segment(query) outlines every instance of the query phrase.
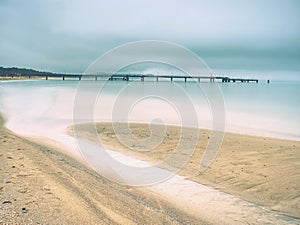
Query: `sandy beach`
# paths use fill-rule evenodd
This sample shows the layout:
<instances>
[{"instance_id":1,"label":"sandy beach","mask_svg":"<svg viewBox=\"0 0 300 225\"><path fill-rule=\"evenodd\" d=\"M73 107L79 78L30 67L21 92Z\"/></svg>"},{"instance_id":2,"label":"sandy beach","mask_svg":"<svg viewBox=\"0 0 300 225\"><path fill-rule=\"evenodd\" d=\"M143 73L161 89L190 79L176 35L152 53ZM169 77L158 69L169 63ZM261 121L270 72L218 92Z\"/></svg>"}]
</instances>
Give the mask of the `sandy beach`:
<instances>
[{"instance_id":1,"label":"sandy beach","mask_svg":"<svg viewBox=\"0 0 300 225\"><path fill-rule=\"evenodd\" d=\"M14 134L3 127L3 120L1 117L0 122L0 161L1 165L0 172L1 179L0 188L0 224L163 224L207 224L197 218L182 212L158 197L150 193L146 193L137 188L118 185L105 179L73 159L59 152L44 145L35 143L30 140L22 138Z\"/></svg>"},{"instance_id":2,"label":"sandy beach","mask_svg":"<svg viewBox=\"0 0 300 225\"><path fill-rule=\"evenodd\" d=\"M206 130L199 130L200 140L190 161L179 171L179 175L183 176L190 180L213 187L218 190L237 196L245 200L262 206L281 214L299 218L300 216L300 199L299 195L300 185L300 177L299 173L300 165L300 142L254 136L226 133L219 153L214 163L201 175L199 171L199 165L205 148L209 140L210 132ZM167 158L172 152L178 142L180 135L180 128L172 126L168 126L164 139L160 145L150 151L142 151L149 148L149 146L138 145L134 142L130 142L132 136L125 131L118 130L118 136L114 131L111 123L98 123L97 130L102 144L107 148L112 150L119 151L127 155L156 164ZM133 136L146 140L150 135L149 126L141 124L131 124L130 126ZM84 125L77 125L76 132L81 137L87 139L91 137L88 126ZM125 144L119 142L118 137L124 140L130 140ZM163 129L158 125L154 125L154 129ZM72 135L72 128L68 131Z\"/></svg>"},{"instance_id":3,"label":"sandy beach","mask_svg":"<svg viewBox=\"0 0 300 225\"><path fill-rule=\"evenodd\" d=\"M1 117L0 140L0 152L2 182L0 186L1 205L0 224L88 224L214 224L213 214L210 218L204 218L196 213L182 208L179 203L173 202L163 196L149 190L116 184L102 177L92 170L72 158L64 154L64 150L49 146L46 140L43 144L36 140L22 138L14 134L2 126L4 122ZM215 161L203 174L199 173L199 165L205 148L209 140L210 132L206 130L199 130L200 139L193 155L188 163L178 173L189 180L212 187L216 189L264 207L279 214L299 218L300 201L299 194L299 142L284 140L226 133L221 149ZM111 123L97 123L97 129L101 142L106 148L155 164L159 163L171 154L177 143L180 136L180 127L167 126L165 137L160 145L150 151L145 151L150 146L137 144L125 130L118 130L118 137L115 133ZM150 137L148 124L130 124L132 134L139 139L144 140ZM76 132L84 139L91 140L90 126L84 125L76 125ZM151 128L158 131L162 129L160 125L155 125ZM73 126L67 131L70 135L74 135ZM128 140L125 146L117 137Z\"/></svg>"}]
</instances>

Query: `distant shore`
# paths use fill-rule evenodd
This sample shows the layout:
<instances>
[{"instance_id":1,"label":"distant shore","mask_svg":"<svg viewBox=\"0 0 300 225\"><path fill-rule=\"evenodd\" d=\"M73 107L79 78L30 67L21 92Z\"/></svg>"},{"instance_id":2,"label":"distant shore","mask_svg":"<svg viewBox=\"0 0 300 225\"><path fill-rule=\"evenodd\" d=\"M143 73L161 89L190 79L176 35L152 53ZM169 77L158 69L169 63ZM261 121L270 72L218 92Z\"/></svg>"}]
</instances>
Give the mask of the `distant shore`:
<instances>
[{"instance_id":1,"label":"distant shore","mask_svg":"<svg viewBox=\"0 0 300 225\"><path fill-rule=\"evenodd\" d=\"M222 191L228 193L238 196L246 200L271 209L283 214L294 217L300 218L300 178L299 174L300 168L300 142L270 138L226 133L221 149L214 163L202 174L199 173L199 165L210 134L209 130L199 130L200 140L194 154L186 166L179 171L179 174L193 181L213 187ZM180 127L168 126L165 138L159 146L151 151L142 151L150 148L142 145L136 146L136 143L128 141L125 147L118 139L112 127L112 123L97 123L97 129L101 143L108 149L118 151L127 155L156 164L167 158L172 152L177 143L180 136ZM148 125L142 124L130 124L133 134L137 137L143 139L148 138L150 134ZM76 132L82 137L86 139L90 139L90 133L88 126L84 125L76 125ZM117 134L126 140L130 140L130 134L122 130ZM155 125L153 129L162 129L160 125ZM69 135L73 133L72 128L69 128Z\"/></svg>"},{"instance_id":2,"label":"distant shore","mask_svg":"<svg viewBox=\"0 0 300 225\"><path fill-rule=\"evenodd\" d=\"M4 77L0 77L0 81L11 81L26 80L41 80L45 78L40 77L36 77L34 76L29 78L29 76L12 76L14 77L10 76L2 76Z\"/></svg>"}]
</instances>

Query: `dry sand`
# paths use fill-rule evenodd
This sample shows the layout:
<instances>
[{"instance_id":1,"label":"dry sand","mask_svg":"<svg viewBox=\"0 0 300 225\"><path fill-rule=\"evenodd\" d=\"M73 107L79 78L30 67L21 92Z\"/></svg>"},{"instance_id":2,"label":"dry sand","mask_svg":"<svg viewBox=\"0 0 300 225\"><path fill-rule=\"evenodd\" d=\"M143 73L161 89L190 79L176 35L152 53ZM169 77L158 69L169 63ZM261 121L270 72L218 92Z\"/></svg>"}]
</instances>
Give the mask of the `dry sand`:
<instances>
[{"instance_id":1,"label":"dry sand","mask_svg":"<svg viewBox=\"0 0 300 225\"><path fill-rule=\"evenodd\" d=\"M210 136L210 132L206 130L199 130L199 142L191 159L178 173L184 176L191 180L213 187L224 192L238 196L243 199L276 211L281 214L290 216L300 218L300 142L253 136L226 133L219 153L214 163L202 174L199 173L199 165ZM98 123L97 128L101 142L106 148L120 152L149 162L153 164L159 163L170 155L177 145L180 135L180 128L172 126L168 126L163 142L157 147L149 151L144 151L150 148L147 141L143 144L132 141L132 136L126 130L118 129L118 136L114 131L111 123ZM143 140L147 140L150 136L149 126L141 124L130 124L131 131L134 136ZM89 126L83 125L76 125L77 134L86 139L91 139ZM156 125L154 129L161 130L163 127ZM125 143L119 141L118 137L124 140L129 140ZM72 134L71 128L68 133Z\"/></svg>"},{"instance_id":2,"label":"dry sand","mask_svg":"<svg viewBox=\"0 0 300 225\"><path fill-rule=\"evenodd\" d=\"M206 224L200 220L177 209L155 195L150 193L147 194L139 188L135 188L119 185L111 182L101 177L86 167L69 157L48 147L17 136L3 127L3 121L0 116L0 175L1 179L0 188L0 224Z\"/></svg>"},{"instance_id":3,"label":"dry sand","mask_svg":"<svg viewBox=\"0 0 300 225\"><path fill-rule=\"evenodd\" d=\"M204 224L211 221L204 222L195 215L187 214L165 200L160 196L142 189L118 185L107 180L78 162L54 149L17 136L3 127L3 121L0 117L0 174L1 178L0 189L0 224ZM261 205L289 216L300 217L300 178L299 174L300 164L300 142L233 134L227 133L215 162L201 175L198 170L201 157L209 139L210 132L205 130L199 130L200 140L194 154L188 164L178 172L189 179L237 196L248 201ZM173 152L180 136L180 127L168 126L163 142L156 148L150 151L143 151L150 146L132 141L132 137L124 129L118 132L127 141L126 146L119 142L110 123L101 123L96 126L102 143L108 148L155 164L163 160ZM136 124L130 124L133 133L138 139L147 140L150 134L148 125ZM91 135L87 125L77 125L81 137L90 139ZM161 130L161 126L153 126L157 130Z\"/></svg>"}]
</instances>

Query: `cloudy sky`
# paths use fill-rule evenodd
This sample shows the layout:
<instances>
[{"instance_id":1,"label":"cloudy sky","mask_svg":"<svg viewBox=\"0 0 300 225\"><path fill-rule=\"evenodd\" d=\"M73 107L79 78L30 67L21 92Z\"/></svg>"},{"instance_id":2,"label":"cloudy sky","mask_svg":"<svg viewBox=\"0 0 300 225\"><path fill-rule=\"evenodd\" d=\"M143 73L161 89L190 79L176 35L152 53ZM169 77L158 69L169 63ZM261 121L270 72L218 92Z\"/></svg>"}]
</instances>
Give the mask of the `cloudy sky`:
<instances>
[{"instance_id":1,"label":"cloudy sky","mask_svg":"<svg viewBox=\"0 0 300 225\"><path fill-rule=\"evenodd\" d=\"M57 72L69 72L82 73L98 57L114 47L128 42L144 40L160 40L173 42L184 46L193 51L206 61L211 68L216 69L257 70L300 70L300 1L296 0L182 0L175 1L171 0L106 0L41 0L0 0L0 66L8 67L13 66L32 68Z\"/></svg>"}]
</instances>

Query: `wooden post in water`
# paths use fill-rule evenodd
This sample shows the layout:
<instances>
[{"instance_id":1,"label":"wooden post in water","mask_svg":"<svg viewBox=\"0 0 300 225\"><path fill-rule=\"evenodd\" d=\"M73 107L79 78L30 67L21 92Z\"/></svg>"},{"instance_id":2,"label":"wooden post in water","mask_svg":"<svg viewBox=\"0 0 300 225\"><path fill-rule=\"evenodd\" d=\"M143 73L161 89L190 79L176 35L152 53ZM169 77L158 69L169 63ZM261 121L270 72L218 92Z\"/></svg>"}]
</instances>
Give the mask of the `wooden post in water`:
<instances>
[{"instance_id":1,"label":"wooden post in water","mask_svg":"<svg viewBox=\"0 0 300 225\"><path fill-rule=\"evenodd\" d=\"M185 83L187 81L187 77L185 77L184 79Z\"/></svg>"},{"instance_id":2,"label":"wooden post in water","mask_svg":"<svg viewBox=\"0 0 300 225\"><path fill-rule=\"evenodd\" d=\"M158 82L158 75L156 78L156 82Z\"/></svg>"},{"instance_id":3,"label":"wooden post in water","mask_svg":"<svg viewBox=\"0 0 300 225\"><path fill-rule=\"evenodd\" d=\"M65 76L63 76L63 80L65 80Z\"/></svg>"}]
</instances>

